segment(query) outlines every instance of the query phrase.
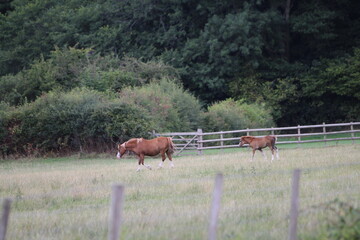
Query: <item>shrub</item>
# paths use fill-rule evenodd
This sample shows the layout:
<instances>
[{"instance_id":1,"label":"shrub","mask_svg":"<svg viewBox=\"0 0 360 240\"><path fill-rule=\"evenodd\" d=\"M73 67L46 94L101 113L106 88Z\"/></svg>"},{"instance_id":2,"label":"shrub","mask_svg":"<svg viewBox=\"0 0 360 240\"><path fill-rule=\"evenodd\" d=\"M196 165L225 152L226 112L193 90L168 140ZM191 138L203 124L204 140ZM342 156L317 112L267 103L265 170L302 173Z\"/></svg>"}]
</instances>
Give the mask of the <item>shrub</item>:
<instances>
[{"instance_id":1,"label":"shrub","mask_svg":"<svg viewBox=\"0 0 360 240\"><path fill-rule=\"evenodd\" d=\"M217 131L221 131L241 129L252 128L267 127L271 127L275 125L269 110L265 108L265 105L255 104L248 104L241 101L235 101L231 98L224 101L216 103L208 107L208 111L203 114L203 121L202 125L203 129L208 132Z\"/></svg>"},{"instance_id":2,"label":"shrub","mask_svg":"<svg viewBox=\"0 0 360 240\"><path fill-rule=\"evenodd\" d=\"M9 135L9 130L7 127L9 119L9 113L10 113L12 109L8 104L4 102L0 102L0 149L1 157L3 158L7 155L9 148L6 143L7 142L7 138Z\"/></svg>"},{"instance_id":3,"label":"shrub","mask_svg":"<svg viewBox=\"0 0 360 240\"><path fill-rule=\"evenodd\" d=\"M96 91L92 91L87 89L75 89L69 93L57 92L51 92L39 98L34 102L26 104L18 108L11 112L8 123L8 128L12 129L8 137L9 141L5 143L10 150L10 154L31 154L51 152L62 153L76 151L105 151L112 148L114 142L126 140L135 136L147 136L149 131L152 129L151 122L141 110L135 107L123 103L116 99L111 99Z\"/></svg>"},{"instance_id":4,"label":"shrub","mask_svg":"<svg viewBox=\"0 0 360 240\"><path fill-rule=\"evenodd\" d=\"M175 78L178 76L175 69L160 62L150 61L145 63L133 58L125 57L121 59L114 55L101 56L94 54L92 49L63 48L63 49L56 48L51 54L49 59L42 58L33 62L28 69L22 71L15 75L4 76L0 77L0 101L5 101L13 105L21 105L28 101L31 102L43 94L56 89L64 91L69 91L77 87L84 87L103 92L117 92L128 86L140 86L150 82L152 80L159 80L164 77L170 77Z\"/></svg>"},{"instance_id":5,"label":"shrub","mask_svg":"<svg viewBox=\"0 0 360 240\"><path fill-rule=\"evenodd\" d=\"M198 127L200 120L200 115L201 107L199 101L174 81L163 77L160 81L152 81L150 84L139 87L127 88L121 91L120 96L121 101L125 103L137 106L143 109L149 117L155 123L154 130L159 132L176 131L185 131L194 130Z\"/></svg>"},{"instance_id":6,"label":"shrub","mask_svg":"<svg viewBox=\"0 0 360 240\"><path fill-rule=\"evenodd\" d=\"M327 231L328 239L332 239L334 240L338 239L347 240L354 240L359 239L360 235L360 209L356 208L351 205L347 203L336 200L327 207L332 211L333 211L333 215L328 218L326 226Z\"/></svg>"},{"instance_id":7,"label":"shrub","mask_svg":"<svg viewBox=\"0 0 360 240\"><path fill-rule=\"evenodd\" d=\"M315 226L315 231L307 232L301 235L299 239L315 240L319 239L334 240L355 240L359 239L360 233L360 209L355 207L348 203L336 199L332 201L315 207L315 209L320 211L324 214Z\"/></svg>"}]
</instances>

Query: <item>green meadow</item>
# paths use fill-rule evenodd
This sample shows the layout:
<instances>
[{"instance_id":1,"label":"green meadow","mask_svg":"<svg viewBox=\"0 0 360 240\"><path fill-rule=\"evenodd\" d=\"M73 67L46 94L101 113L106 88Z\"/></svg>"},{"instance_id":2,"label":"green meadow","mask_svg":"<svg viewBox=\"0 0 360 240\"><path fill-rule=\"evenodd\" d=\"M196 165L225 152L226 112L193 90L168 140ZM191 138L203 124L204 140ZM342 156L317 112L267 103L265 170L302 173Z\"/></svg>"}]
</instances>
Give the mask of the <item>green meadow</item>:
<instances>
[{"instance_id":1,"label":"green meadow","mask_svg":"<svg viewBox=\"0 0 360 240\"><path fill-rule=\"evenodd\" d=\"M24 159L0 162L0 199L11 198L12 202L7 235L7 239L107 239L108 222L111 188L112 184L121 184L125 186L125 196L120 239L206 239L214 181L217 173L224 174L223 191L218 226L218 239L288 239L292 171L297 168L301 169L300 186L300 213L298 221L298 235L300 239L315 239L326 232L326 221L332 213L328 204L336 200L350 205L356 208L360 208L360 144L349 144L344 145L291 148L279 146L280 159L270 163L271 155L268 149L264 150L267 156L267 161L257 151L253 162L250 161L250 149L242 149L174 158L175 168L170 168L168 159L162 169L157 169L160 158L145 158L145 163L152 166L153 170L143 169L137 173L137 160L131 157L119 160L112 156L81 158L77 156L65 158L43 159Z\"/></svg>"}]
</instances>

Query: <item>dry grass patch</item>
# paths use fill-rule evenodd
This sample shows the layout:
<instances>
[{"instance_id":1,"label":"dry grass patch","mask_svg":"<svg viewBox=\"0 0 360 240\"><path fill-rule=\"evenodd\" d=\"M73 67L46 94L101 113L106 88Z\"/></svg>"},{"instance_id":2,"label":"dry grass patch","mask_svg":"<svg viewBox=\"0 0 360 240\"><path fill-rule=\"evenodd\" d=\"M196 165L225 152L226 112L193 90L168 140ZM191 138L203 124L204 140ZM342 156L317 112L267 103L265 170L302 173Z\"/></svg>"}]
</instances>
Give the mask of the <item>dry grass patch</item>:
<instances>
[{"instance_id":1,"label":"dry grass patch","mask_svg":"<svg viewBox=\"0 0 360 240\"><path fill-rule=\"evenodd\" d=\"M286 239L288 228L288 216L290 201L290 191L292 170L297 167L302 169L300 192L300 211L299 228L300 234L316 229L320 224L321 215L316 206L338 198L359 207L360 203L360 158L360 145L348 145L335 147L304 149L280 149L280 160L272 163L264 160L261 154L256 154L253 162L249 162L251 150L212 155L174 158L175 168L170 169L167 161L163 169L156 169L160 159L145 158L146 163L151 164L154 170L145 169L136 173L137 159L80 159L39 160L20 162L6 162L0 164L0 197L11 197L13 201L8 233L8 239L106 239L111 186L114 182L125 184L124 220L121 239L204 239L207 235L207 227L215 174L220 172L224 174L224 188L219 219L219 239ZM265 150L270 161L270 152Z\"/></svg>"}]
</instances>

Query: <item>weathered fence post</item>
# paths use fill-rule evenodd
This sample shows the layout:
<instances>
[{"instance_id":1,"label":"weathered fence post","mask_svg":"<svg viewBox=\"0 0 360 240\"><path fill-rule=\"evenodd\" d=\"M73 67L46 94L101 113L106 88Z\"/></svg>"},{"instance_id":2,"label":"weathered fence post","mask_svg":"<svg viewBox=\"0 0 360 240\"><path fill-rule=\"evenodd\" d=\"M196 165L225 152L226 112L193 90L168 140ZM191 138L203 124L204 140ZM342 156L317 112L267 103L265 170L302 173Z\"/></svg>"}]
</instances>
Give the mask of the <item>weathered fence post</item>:
<instances>
[{"instance_id":1,"label":"weathered fence post","mask_svg":"<svg viewBox=\"0 0 360 240\"><path fill-rule=\"evenodd\" d=\"M5 199L4 199L2 215L0 225L0 240L5 240L7 228L9 216L10 210L11 200L7 198Z\"/></svg>"},{"instance_id":2,"label":"weathered fence post","mask_svg":"<svg viewBox=\"0 0 360 240\"><path fill-rule=\"evenodd\" d=\"M326 146L327 144L326 137L327 139L326 135L326 131L325 122L323 122L323 128L324 138L324 142Z\"/></svg>"},{"instance_id":3,"label":"weathered fence post","mask_svg":"<svg viewBox=\"0 0 360 240\"><path fill-rule=\"evenodd\" d=\"M202 129L197 129L197 133L198 147L198 155L201 155L202 153L202 149L203 145L202 140L203 140L203 136L202 133L203 135Z\"/></svg>"},{"instance_id":4,"label":"weathered fence post","mask_svg":"<svg viewBox=\"0 0 360 240\"><path fill-rule=\"evenodd\" d=\"M118 240L119 238L121 223L122 210L124 198L124 186L120 185L113 185L112 188L111 204L110 209L109 218L108 239L109 240Z\"/></svg>"},{"instance_id":5,"label":"weathered fence post","mask_svg":"<svg viewBox=\"0 0 360 240\"><path fill-rule=\"evenodd\" d=\"M297 143L298 147L299 147L301 140L301 133L300 126L299 124L297 129L298 131L298 145Z\"/></svg>"},{"instance_id":6,"label":"weathered fence post","mask_svg":"<svg viewBox=\"0 0 360 240\"><path fill-rule=\"evenodd\" d=\"M249 136L250 135L249 128L247 128L247 136Z\"/></svg>"},{"instance_id":7,"label":"weathered fence post","mask_svg":"<svg viewBox=\"0 0 360 240\"><path fill-rule=\"evenodd\" d=\"M223 138L223 132L220 133L220 137L221 141L220 139L221 150L223 150L224 143Z\"/></svg>"},{"instance_id":8,"label":"weathered fence post","mask_svg":"<svg viewBox=\"0 0 360 240\"><path fill-rule=\"evenodd\" d=\"M218 173L215 179L215 182L213 194L211 210L209 226L208 235L208 239L211 240L216 240L217 226L218 219L220 207L221 198L223 185L223 175Z\"/></svg>"},{"instance_id":9,"label":"weathered fence post","mask_svg":"<svg viewBox=\"0 0 360 240\"><path fill-rule=\"evenodd\" d=\"M350 122L351 126L350 124L350 129L352 132L351 131L352 143L354 144L355 143L354 138L354 134L353 130L354 132L353 122Z\"/></svg>"},{"instance_id":10,"label":"weathered fence post","mask_svg":"<svg viewBox=\"0 0 360 240\"><path fill-rule=\"evenodd\" d=\"M292 185L291 204L290 215L289 234L289 240L296 240L297 238L297 221L298 217L299 199L299 185L300 173L300 169L295 169L293 173L292 181Z\"/></svg>"}]
</instances>

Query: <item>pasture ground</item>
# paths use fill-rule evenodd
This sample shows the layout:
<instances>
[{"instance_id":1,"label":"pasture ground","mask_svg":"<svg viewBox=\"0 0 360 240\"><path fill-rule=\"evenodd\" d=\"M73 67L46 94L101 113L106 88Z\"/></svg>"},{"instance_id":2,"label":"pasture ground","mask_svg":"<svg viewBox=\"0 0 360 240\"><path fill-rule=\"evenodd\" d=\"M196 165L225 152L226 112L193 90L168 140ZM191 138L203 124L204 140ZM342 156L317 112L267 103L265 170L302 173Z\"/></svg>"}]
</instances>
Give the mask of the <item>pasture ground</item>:
<instances>
[{"instance_id":1,"label":"pasture ground","mask_svg":"<svg viewBox=\"0 0 360 240\"><path fill-rule=\"evenodd\" d=\"M269 161L264 160L261 154L257 151L253 162L249 162L251 149L197 156L178 157L174 159L175 168L171 169L167 160L163 169L156 169L160 159L145 158L145 163L152 165L153 170L144 169L140 172L136 172L137 160L130 158L119 160L114 158L90 159L66 158L25 160L0 163L0 198L9 197L13 199L6 239L107 239L108 215L112 183L122 183L125 187L125 196L121 239L206 239L214 180L217 173L224 173L224 185L218 227L218 239L287 239L289 215L292 171L296 168L302 169L300 180L300 212L298 230L300 239L308 239L324 231L324 219L327 213L324 204L338 199L359 208L360 204L360 144L313 148L289 149L279 147L280 160L270 163L271 156L269 149L264 149Z\"/></svg>"}]
</instances>

